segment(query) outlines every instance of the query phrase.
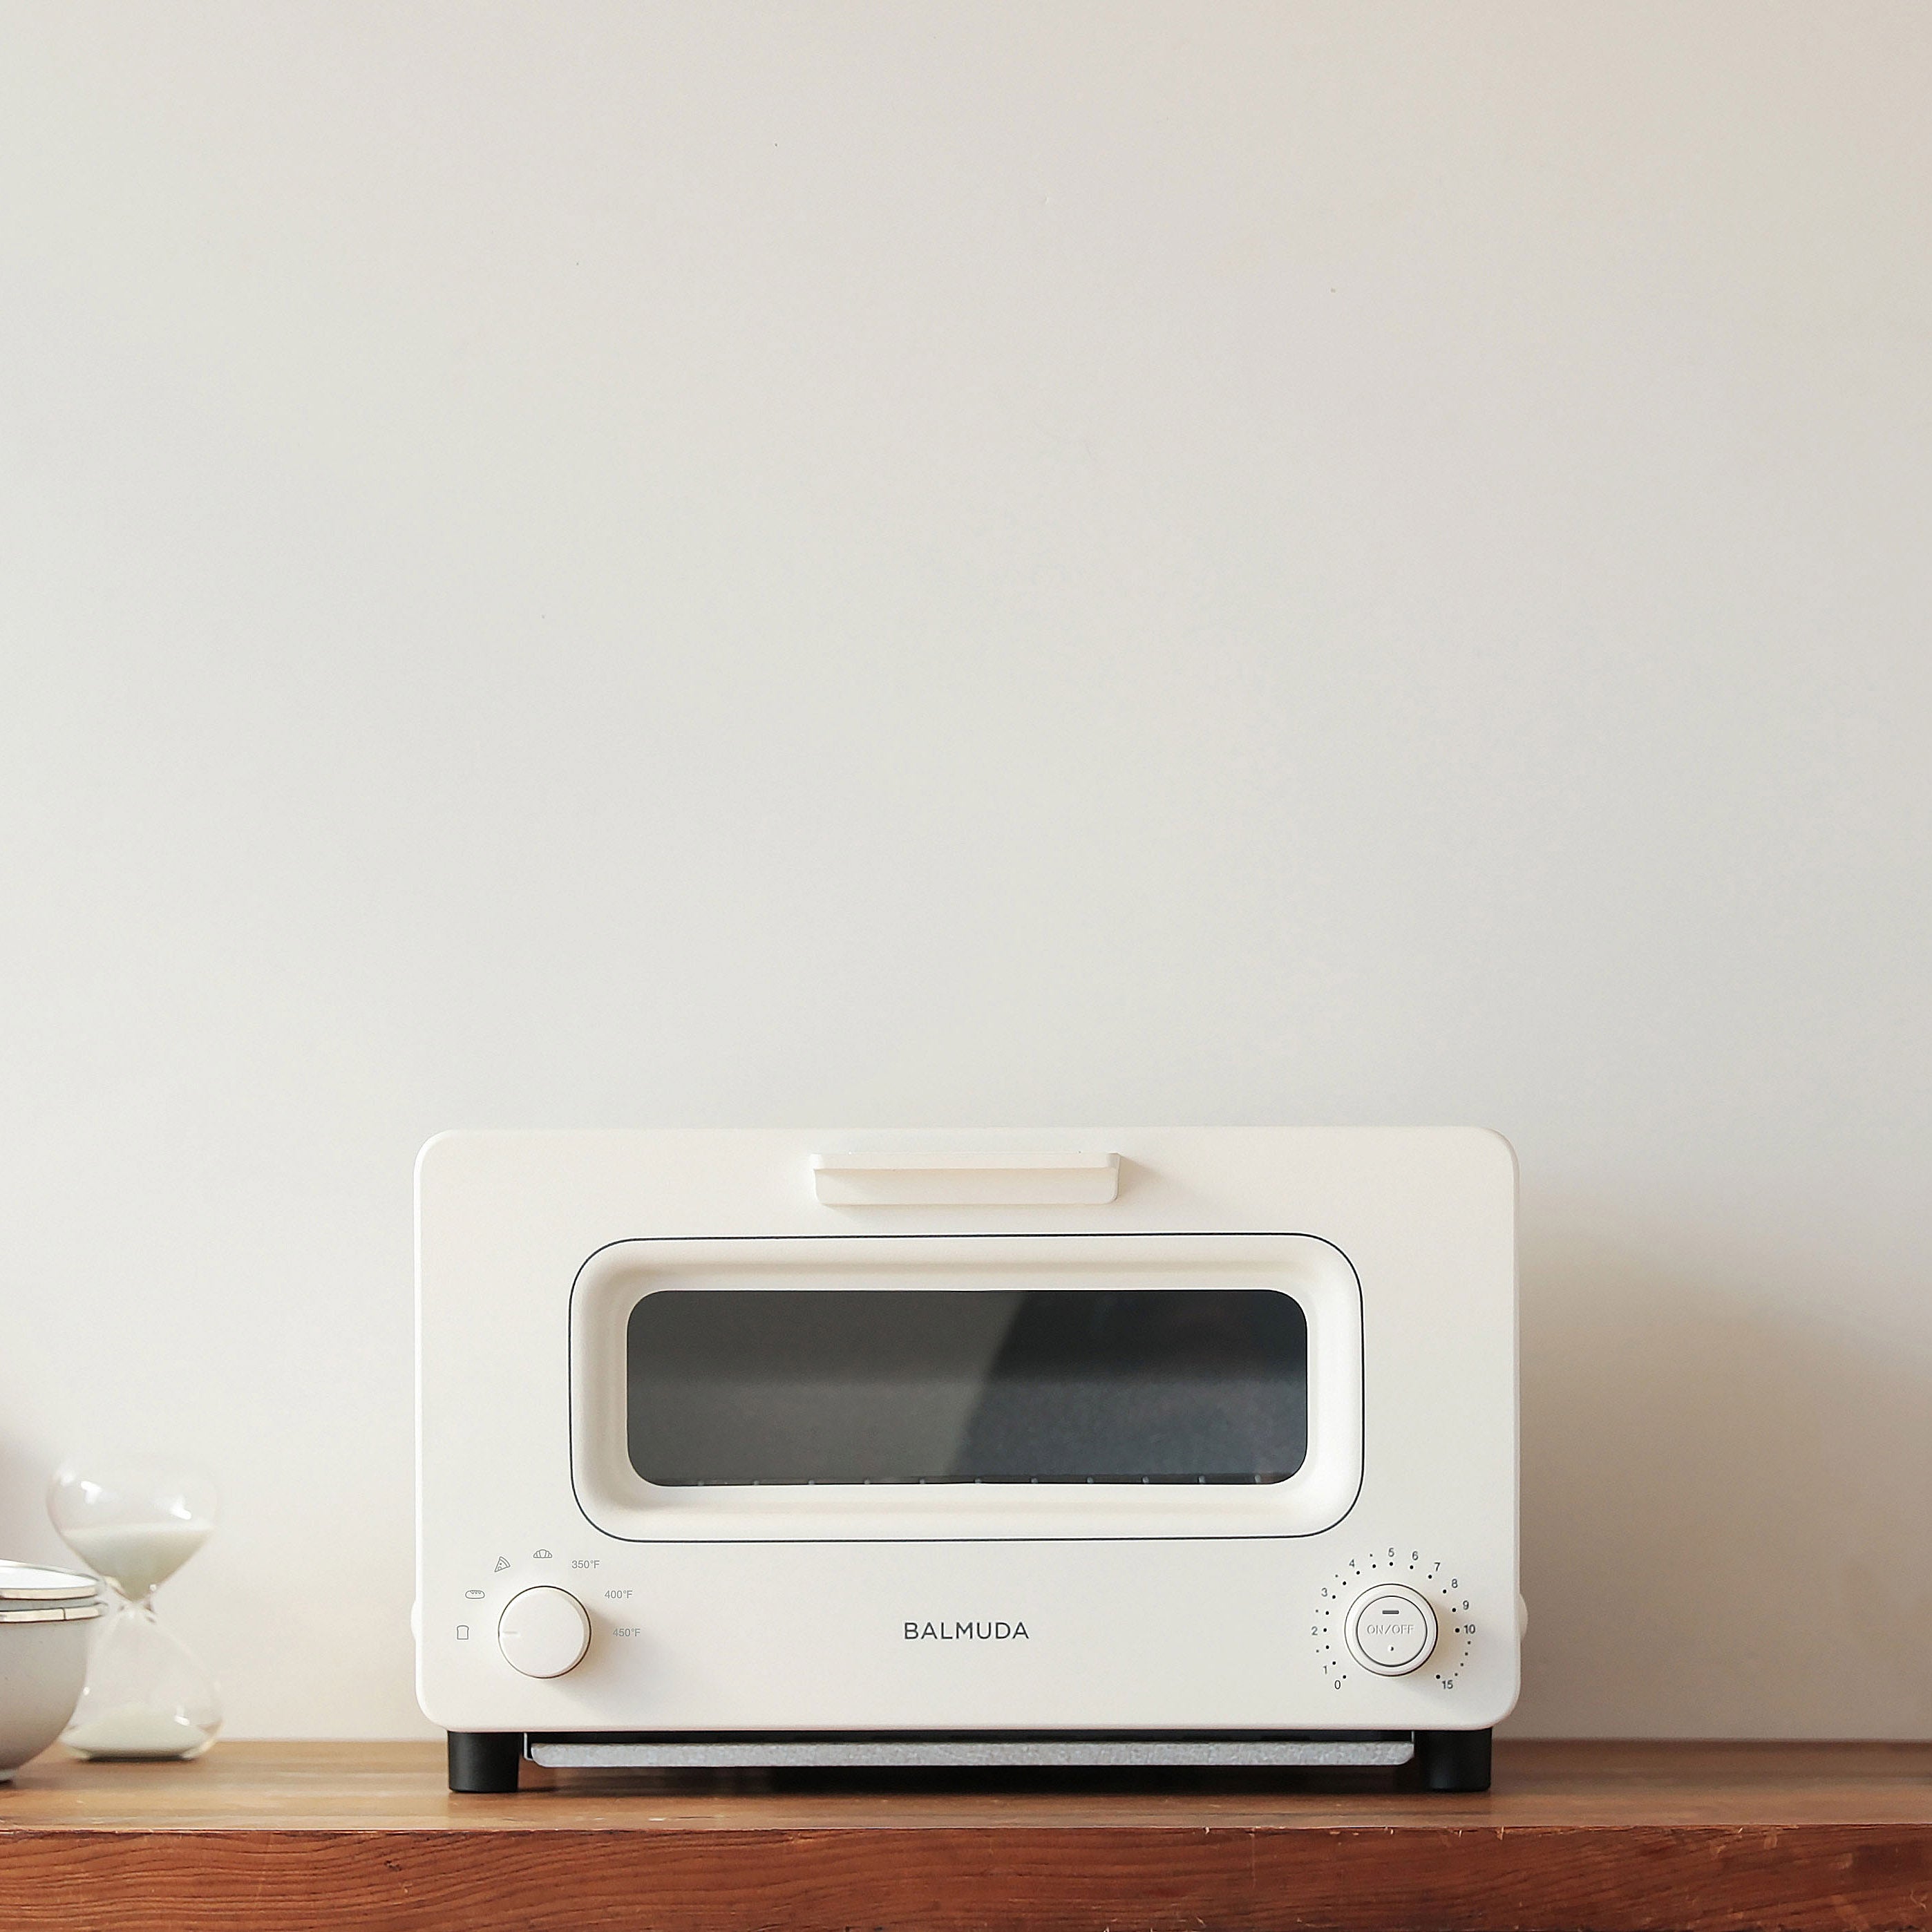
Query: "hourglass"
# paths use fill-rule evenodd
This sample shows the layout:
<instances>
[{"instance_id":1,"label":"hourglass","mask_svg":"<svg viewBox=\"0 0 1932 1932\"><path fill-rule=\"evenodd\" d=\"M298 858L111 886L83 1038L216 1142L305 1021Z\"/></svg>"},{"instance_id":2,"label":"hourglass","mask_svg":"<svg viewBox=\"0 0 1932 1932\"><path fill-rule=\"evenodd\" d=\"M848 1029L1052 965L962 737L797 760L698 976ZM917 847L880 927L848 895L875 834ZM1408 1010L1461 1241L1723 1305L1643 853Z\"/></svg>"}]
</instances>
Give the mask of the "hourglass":
<instances>
[{"instance_id":1,"label":"hourglass","mask_svg":"<svg viewBox=\"0 0 1932 1932\"><path fill-rule=\"evenodd\" d=\"M62 1742L89 1758L173 1759L198 1756L213 1742L221 1720L213 1680L188 1650L158 1622L151 1603L154 1592L198 1550L214 1528L217 1499L212 1483L200 1472L176 1466L132 1458L69 1462L56 1472L49 1490L49 1511L55 1528L80 1558L112 1586L112 1606L90 1655L85 1688Z\"/></svg>"}]
</instances>

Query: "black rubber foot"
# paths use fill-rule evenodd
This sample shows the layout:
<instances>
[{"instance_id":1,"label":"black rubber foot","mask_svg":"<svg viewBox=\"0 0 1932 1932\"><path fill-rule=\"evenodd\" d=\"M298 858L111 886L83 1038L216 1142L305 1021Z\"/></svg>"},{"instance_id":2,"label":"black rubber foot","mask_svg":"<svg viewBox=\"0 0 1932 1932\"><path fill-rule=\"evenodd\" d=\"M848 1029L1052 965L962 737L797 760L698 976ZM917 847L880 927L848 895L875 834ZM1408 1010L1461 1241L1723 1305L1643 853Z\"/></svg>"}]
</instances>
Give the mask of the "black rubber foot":
<instances>
[{"instance_id":1,"label":"black rubber foot","mask_svg":"<svg viewBox=\"0 0 1932 1932\"><path fill-rule=\"evenodd\" d=\"M449 1732L448 1735L448 1774L450 1790L464 1792L512 1792L517 1791L523 1743L522 1734Z\"/></svg>"},{"instance_id":2,"label":"black rubber foot","mask_svg":"<svg viewBox=\"0 0 1932 1932\"><path fill-rule=\"evenodd\" d=\"M1424 1789L1443 1792L1484 1792L1491 1786L1492 1732L1487 1729L1474 1731L1419 1731L1415 1733L1416 1763Z\"/></svg>"}]
</instances>

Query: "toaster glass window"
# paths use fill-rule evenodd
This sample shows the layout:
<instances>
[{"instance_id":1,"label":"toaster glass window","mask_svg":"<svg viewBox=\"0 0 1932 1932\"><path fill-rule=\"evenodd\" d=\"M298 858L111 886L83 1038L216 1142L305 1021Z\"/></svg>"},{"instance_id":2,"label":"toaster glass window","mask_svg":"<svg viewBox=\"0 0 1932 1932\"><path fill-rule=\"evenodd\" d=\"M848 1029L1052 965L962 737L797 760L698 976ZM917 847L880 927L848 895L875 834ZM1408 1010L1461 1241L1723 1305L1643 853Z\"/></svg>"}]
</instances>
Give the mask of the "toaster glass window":
<instances>
[{"instance_id":1,"label":"toaster glass window","mask_svg":"<svg viewBox=\"0 0 1932 1932\"><path fill-rule=\"evenodd\" d=\"M638 1300L627 1326L628 1446L632 1465L646 1481L663 1486L1012 1483L1273 1484L1294 1474L1306 1456L1308 1330L1304 1310L1292 1297L1272 1289L665 1289Z\"/></svg>"}]
</instances>

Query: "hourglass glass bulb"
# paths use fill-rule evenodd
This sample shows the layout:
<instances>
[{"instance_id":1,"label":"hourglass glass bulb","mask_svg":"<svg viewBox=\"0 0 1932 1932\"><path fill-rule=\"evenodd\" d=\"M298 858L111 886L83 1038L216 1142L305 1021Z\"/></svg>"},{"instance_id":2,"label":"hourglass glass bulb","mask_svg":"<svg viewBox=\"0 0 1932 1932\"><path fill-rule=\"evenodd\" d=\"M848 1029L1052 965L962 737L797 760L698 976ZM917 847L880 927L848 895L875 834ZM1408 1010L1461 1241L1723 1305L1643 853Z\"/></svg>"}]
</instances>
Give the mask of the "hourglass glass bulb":
<instances>
[{"instance_id":1,"label":"hourglass glass bulb","mask_svg":"<svg viewBox=\"0 0 1932 1932\"><path fill-rule=\"evenodd\" d=\"M144 1598L172 1574L205 1541L214 1528L216 1504L213 1483L200 1472L142 1459L119 1457L102 1462L69 1462L56 1472L50 1488L49 1511L55 1527L78 1556L132 1600Z\"/></svg>"}]
</instances>

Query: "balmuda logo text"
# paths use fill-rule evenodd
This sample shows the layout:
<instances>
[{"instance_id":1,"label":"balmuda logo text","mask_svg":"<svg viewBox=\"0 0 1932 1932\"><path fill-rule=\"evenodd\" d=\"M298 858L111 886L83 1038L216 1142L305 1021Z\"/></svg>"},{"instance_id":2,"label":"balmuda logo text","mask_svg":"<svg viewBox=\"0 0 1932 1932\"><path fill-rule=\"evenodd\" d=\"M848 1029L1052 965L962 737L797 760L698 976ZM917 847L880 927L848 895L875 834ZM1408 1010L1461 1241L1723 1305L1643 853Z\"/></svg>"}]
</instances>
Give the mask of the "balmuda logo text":
<instances>
[{"instance_id":1,"label":"balmuda logo text","mask_svg":"<svg viewBox=\"0 0 1932 1932\"><path fill-rule=\"evenodd\" d=\"M973 1641L1030 1640L1024 1622L999 1621L914 1622L908 1619L903 1625L904 1640Z\"/></svg>"}]
</instances>

